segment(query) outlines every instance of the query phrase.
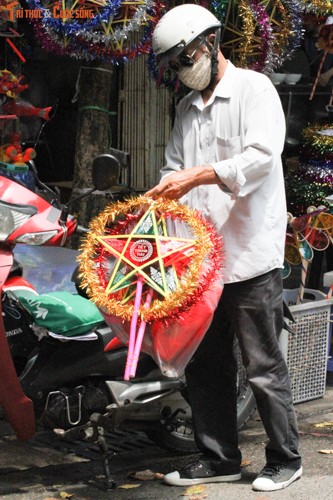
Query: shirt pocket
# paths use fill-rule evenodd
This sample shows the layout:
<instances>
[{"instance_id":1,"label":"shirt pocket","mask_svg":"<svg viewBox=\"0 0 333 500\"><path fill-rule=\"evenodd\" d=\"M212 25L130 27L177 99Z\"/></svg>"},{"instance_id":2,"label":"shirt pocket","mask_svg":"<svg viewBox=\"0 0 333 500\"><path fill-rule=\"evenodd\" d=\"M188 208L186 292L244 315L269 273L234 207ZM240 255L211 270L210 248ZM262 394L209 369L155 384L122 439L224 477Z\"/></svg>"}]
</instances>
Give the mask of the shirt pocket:
<instances>
[{"instance_id":1,"label":"shirt pocket","mask_svg":"<svg viewBox=\"0 0 333 500\"><path fill-rule=\"evenodd\" d=\"M241 141L240 135L226 139L221 138L216 136L217 146L217 154L218 156L217 161L228 159L242 152Z\"/></svg>"}]
</instances>

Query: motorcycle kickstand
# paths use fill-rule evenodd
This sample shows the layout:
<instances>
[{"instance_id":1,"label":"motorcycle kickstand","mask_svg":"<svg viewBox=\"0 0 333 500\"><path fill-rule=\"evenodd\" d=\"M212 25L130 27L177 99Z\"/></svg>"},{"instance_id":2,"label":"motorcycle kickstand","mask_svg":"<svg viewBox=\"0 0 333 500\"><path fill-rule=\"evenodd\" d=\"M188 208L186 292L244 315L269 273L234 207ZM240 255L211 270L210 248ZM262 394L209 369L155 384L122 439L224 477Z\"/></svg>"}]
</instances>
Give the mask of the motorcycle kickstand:
<instances>
[{"instance_id":1,"label":"motorcycle kickstand","mask_svg":"<svg viewBox=\"0 0 333 500\"><path fill-rule=\"evenodd\" d=\"M96 443L97 443L102 456L103 462L103 468L105 479L100 486L97 482L96 486L101 488L106 491L116 488L116 483L111 477L109 464L110 462L111 453L109 452L104 434L104 428L99 426L100 417L98 419L98 414L94 414L91 419L91 423L94 429L95 436L97 436ZM116 455L113 451L112 458Z\"/></svg>"},{"instance_id":2,"label":"motorcycle kickstand","mask_svg":"<svg viewBox=\"0 0 333 500\"><path fill-rule=\"evenodd\" d=\"M88 442L96 443L102 456L103 462L104 480L100 481L97 480L93 481L93 485L97 488L106 491L116 488L116 483L111 477L109 465L111 456L113 458L116 454L115 452L109 453L104 433L103 423L104 419L103 415L96 413L90 416L90 422L81 429L75 428L65 431L62 429L54 429L55 434L60 437L63 438L67 436L78 438Z\"/></svg>"},{"instance_id":3,"label":"motorcycle kickstand","mask_svg":"<svg viewBox=\"0 0 333 500\"><path fill-rule=\"evenodd\" d=\"M108 450L105 438L102 434L98 438L97 443L101 452L103 460L103 467L105 479L104 482L103 489L107 491L116 488L116 484L115 482L111 477L109 464L110 462L110 454Z\"/></svg>"}]
</instances>

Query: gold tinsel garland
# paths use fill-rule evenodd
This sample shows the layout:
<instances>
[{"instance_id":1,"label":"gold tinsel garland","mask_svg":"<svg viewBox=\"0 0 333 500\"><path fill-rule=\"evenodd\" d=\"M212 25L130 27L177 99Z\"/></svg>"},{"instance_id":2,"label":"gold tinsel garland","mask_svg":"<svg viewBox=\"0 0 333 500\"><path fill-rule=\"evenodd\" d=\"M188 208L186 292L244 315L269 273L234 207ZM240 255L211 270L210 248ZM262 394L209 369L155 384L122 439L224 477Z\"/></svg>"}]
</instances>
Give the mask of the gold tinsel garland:
<instances>
[{"instance_id":1,"label":"gold tinsel garland","mask_svg":"<svg viewBox=\"0 0 333 500\"><path fill-rule=\"evenodd\" d=\"M288 45L289 41L295 37L295 33L293 31L293 27L291 18L291 14L289 13L282 0L276 0L273 2L267 2L267 9L269 14L273 29L274 33L274 53L279 65L286 55L286 50L289 49Z\"/></svg>"},{"instance_id":2,"label":"gold tinsel garland","mask_svg":"<svg viewBox=\"0 0 333 500\"><path fill-rule=\"evenodd\" d=\"M306 10L313 11L314 11L321 14L333 14L333 5L332 0L300 0L300 4L304 6L305 6Z\"/></svg>"},{"instance_id":3,"label":"gold tinsel garland","mask_svg":"<svg viewBox=\"0 0 333 500\"><path fill-rule=\"evenodd\" d=\"M92 220L89 226L90 231L86 236L80 248L81 252L78 258L80 273L82 281L82 287L86 289L89 296L94 303L108 314L120 317L126 321L130 321L134 312L134 303L127 300L121 301L107 292L100 279L97 270L98 237L105 236L107 228L111 228L119 219L146 209L153 207L155 211L186 223L195 237L195 250L191 262L186 271L179 279L178 288L162 299L155 296L151 304L148 308L141 304L139 311L139 317L144 321L149 322L162 319L169 318L189 308L199 298L209 284L216 278L217 272L222 266L221 259L221 242L212 225L205 221L199 213L175 201L162 199L154 201L144 196L140 196L123 202L117 202L108 206L104 211ZM208 262L209 256L209 266L203 271L203 264Z\"/></svg>"},{"instance_id":4,"label":"gold tinsel garland","mask_svg":"<svg viewBox=\"0 0 333 500\"><path fill-rule=\"evenodd\" d=\"M318 150L323 153L326 152L333 153L333 135L326 135L320 132L329 130L333 132L333 124L313 124L302 131L302 137L303 135L305 145L308 145Z\"/></svg>"},{"instance_id":5,"label":"gold tinsel garland","mask_svg":"<svg viewBox=\"0 0 333 500\"><path fill-rule=\"evenodd\" d=\"M239 66L245 68L243 67L247 67L247 58L253 55L253 40L255 32L255 22L251 8L249 4L244 0L240 0L239 5L239 15L242 20L242 28L244 35L241 39L239 44L239 48L235 50L239 51Z\"/></svg>"}]
</instances>

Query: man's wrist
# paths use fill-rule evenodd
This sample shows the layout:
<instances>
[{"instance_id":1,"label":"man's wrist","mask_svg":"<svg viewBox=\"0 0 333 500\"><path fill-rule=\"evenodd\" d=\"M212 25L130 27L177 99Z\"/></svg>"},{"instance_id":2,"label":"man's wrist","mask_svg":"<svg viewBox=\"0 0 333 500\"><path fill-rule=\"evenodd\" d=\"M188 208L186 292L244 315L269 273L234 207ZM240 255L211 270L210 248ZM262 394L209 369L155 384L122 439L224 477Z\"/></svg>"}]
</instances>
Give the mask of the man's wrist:
<instances>
[{"instance_id":1,"label":"man's wrist","mask_svg":"<svg viewBox=\"0 0 333 500\"><path fill-rule=\"evenodd\" d=\"M195 183L198 187L198 185L207 184L220 184L221 182L220 178L217 175L212 165L201 165L203 166L196 167L194 168L198 171L195 173Z\"/></svg>"}]
</instances>

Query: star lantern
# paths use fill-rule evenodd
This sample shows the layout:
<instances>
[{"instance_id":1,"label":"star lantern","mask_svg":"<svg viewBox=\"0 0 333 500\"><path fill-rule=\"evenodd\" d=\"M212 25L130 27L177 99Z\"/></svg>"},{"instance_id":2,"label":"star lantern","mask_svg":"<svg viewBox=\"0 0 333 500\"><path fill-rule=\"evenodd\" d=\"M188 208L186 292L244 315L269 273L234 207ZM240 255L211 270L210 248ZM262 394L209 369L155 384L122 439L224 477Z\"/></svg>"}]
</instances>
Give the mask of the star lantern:
<instances>
[{"instance_id":1,"label":"star lantern","mask_svg":"<svg viewBox=\"0 0 333 500\"><path fill-rule=\"evenodd\" d=\"M61 55L89 61L97 60L107 63L117 64L128 61L141 54L147 53L150 47L152 30L160 18L164 5L158 0L88 0L80 2L73 0L66 1L66 9L62 8L59 1L51 2L44 0L28 0L30 7L41 10L43 14L40 18L32 20L37 38L45 50Z\"/></svg>"},{"instance_id":2,"label":"star lantern","mask_svg":"<svg viewBox=\"0 0 333 500\"><path fill-rule=\"evenodd\" d=\"M82 283L91 299L100 309L105 318L115 332L129 347L125 376L126 381L135 375L136 365L142 345L161 364L161 349L170 366L170 356L176 358L183 347L181 339L186 331L190 339L193 332L196 347L206 330L207 314L210 318L214 308L206 307L206 300L215 303L223 288L218 284L222 265L222 249L221 242L212 225L203 218L201 214L175 201L163 200L154 201L144 196L140 196L108 206L90 225L90 231L82 245L79 260ZM184 322L197 306L201 309L200 314L196 315L201 324L196 329L192 321L173 342L173 353L168 345L162 345L160 341L161 335L168 344L166 331L171 332L179 321ZM148 325L148 339L143 343ZM157 345L159 352L154 350Z\"/></svg>"}]
</instances>

